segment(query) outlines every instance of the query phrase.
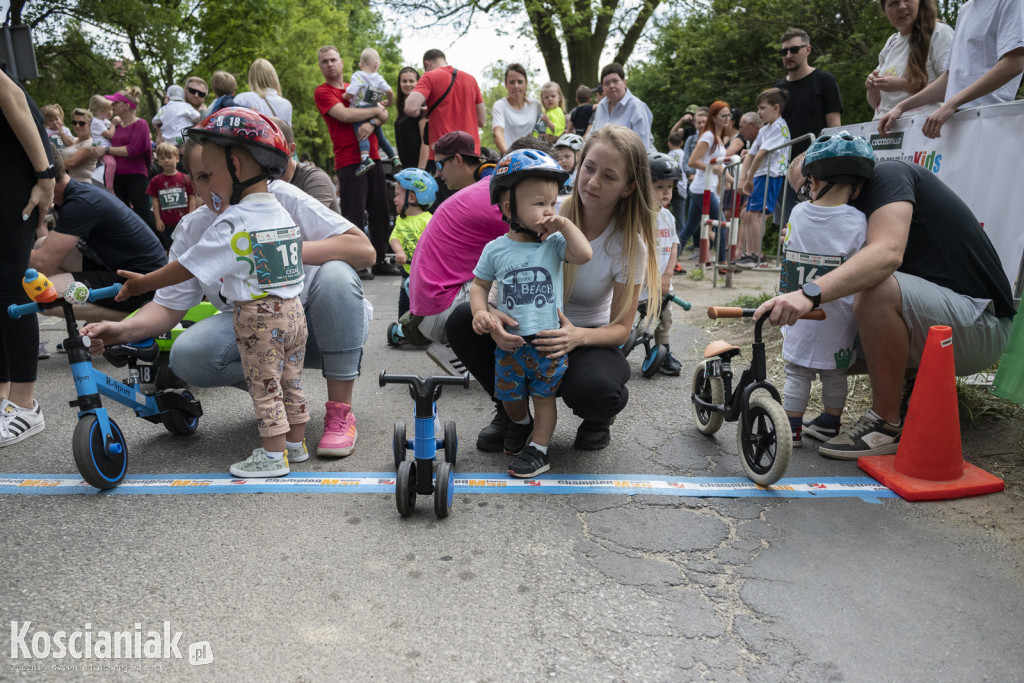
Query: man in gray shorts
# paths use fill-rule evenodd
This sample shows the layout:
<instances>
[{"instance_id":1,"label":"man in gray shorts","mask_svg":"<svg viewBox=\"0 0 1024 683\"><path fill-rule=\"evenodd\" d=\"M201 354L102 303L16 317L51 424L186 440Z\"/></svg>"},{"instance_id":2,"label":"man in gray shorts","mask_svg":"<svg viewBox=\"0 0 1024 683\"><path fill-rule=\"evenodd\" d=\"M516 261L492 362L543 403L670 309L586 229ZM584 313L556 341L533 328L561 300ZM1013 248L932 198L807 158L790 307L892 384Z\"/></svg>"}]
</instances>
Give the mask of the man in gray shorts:
<instances>
[{"instance_id":1,"label":"man in gray shorts","mask_svg":"<svg viewBox=\"0 0 1024 683\"><path fill-rule=\"evenodd\" d=\"M902 428L901 396L907 371L918 367L930 326L946 325L952 328L956 374L965 375L985 370L999 359L1008 343L1015 311L1010 285L994 248L968 206L929 170L906 162L889 160L876 163L873 178L865 185L854 205L868 216L867 245L844 264L813 282L811 287L775 297L760 306L754 318L767 314L772 325L790 324L821 303L854 294L860 346L872 385L872 407L857 422L822 445L818 453L831 458L852 460L865 455L895 454ZM814 284L820 288L820 300L815 299Z\"/></svg>"}]
</instances>

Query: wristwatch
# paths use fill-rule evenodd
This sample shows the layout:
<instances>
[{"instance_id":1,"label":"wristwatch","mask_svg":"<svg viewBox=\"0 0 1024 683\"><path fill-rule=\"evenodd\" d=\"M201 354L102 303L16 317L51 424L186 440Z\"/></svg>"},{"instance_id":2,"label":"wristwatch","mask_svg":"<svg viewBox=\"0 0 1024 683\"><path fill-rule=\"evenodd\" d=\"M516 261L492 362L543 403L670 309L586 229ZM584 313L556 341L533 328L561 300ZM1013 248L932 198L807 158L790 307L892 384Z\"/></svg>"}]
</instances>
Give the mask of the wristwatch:
<instances>
[{"instance_id":1,"label":"wristwatch","mask_svg":"<svg viewBox=\"0 0 1024 683\"><path fill-rule=\"evenodd\" d=\"M812 308L816 309L820 306L821 300L821 289L815 282L806 282L801 289L802 293L811 300L813 305Z\"/></svg>"},{"instance_id":2,"label":"wristwatch","mask_svg":"<svg viewBox=\"0 0 1024 683\"><path fill-rule=\"evenodd\" d=\"M46 169L42 171L38 171L34 172L34 177L38 180L49 179L53 179L56 177L56 173L54 165L50 164Z\"/></svg>"}]
</instances>

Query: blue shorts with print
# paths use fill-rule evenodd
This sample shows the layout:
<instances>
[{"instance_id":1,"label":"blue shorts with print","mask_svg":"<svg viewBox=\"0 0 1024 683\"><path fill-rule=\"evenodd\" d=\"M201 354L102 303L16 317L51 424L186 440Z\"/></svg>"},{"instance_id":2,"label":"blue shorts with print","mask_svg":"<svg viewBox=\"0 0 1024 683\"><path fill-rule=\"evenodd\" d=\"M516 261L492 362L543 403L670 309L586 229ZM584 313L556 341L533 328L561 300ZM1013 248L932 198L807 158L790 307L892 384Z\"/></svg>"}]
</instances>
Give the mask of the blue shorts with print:
<instances>
[{"instance_id":1,"label":"blue shorts with print","mask_svg":"<svg viewBox=\"0 0 1024 683\"><path fill-rule=\"evenodd\" d=\"M567 368L567 356L551 359L544 356L531 344L527 344L513 352L508 352L499 348L495 350L495 398L504 401L516 401L524 398L528 395L543 398L555 396Z\"/></svg>"},{"instance_id":2,"label":"blue shorts with print","mask_svg":"<svg viewBox=\"0 0 1024 683\"><path fill-rule=\"evenodd\" d=\"M783 186L784 180L783 176L773 177L770 178L766 175L753 178L753 190L748 201L746 211L760 211L766 213L771 213L774 209L779 193ZM765 184L767 183L767 199L765 195L766 191Z\"/></svg>"}]
</instances>

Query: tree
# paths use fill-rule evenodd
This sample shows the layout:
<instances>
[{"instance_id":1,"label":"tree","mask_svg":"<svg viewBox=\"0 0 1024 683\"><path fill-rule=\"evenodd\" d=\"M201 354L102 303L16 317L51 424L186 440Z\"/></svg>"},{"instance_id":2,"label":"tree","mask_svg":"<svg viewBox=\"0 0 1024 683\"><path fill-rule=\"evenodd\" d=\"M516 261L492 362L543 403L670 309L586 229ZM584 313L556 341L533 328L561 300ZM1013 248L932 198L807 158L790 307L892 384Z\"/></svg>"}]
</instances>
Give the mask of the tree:
<instances>
[{"instance_id":1,"label":"tree","mask_svg":"<svg viewBox=\"0 0 1024 683\"><path fill-rule=\"evenodd\" d=\"M432 18L416 27L420 29L440 24L450 24L464 31L471 27L478 13L498 15L518 24L524 12L530 23L523 30L535 39L551 80L559 84L564 93L571 93L580 84L596 85L602 53L611 39L619 42L614 61L624 64L629 60L644 29L662 0L430 0L399 0L389 6L419 21L426 16Z\"/></svg>"}]
</instances>

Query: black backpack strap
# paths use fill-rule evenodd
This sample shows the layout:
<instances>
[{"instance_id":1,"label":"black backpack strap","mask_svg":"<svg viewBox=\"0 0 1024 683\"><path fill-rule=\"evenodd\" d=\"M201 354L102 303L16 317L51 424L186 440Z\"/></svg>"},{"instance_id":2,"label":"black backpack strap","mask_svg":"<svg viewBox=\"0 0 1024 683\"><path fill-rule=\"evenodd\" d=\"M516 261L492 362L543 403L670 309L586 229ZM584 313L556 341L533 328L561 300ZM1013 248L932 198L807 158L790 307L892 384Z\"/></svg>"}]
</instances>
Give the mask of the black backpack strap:
<instances>
[{"instance_id":1,"label":"black backpack strap","mask_svg":"<svg viewBox=\"0 0 1024 683\"><path fill-rule=\"evenodd\" d=\"M451 90L455 82L458 71L453 67L452 79L448 87L437 101L427 109L426 115L428 119L430 115L445 98Z\"/></svg>"}]
</instances>

